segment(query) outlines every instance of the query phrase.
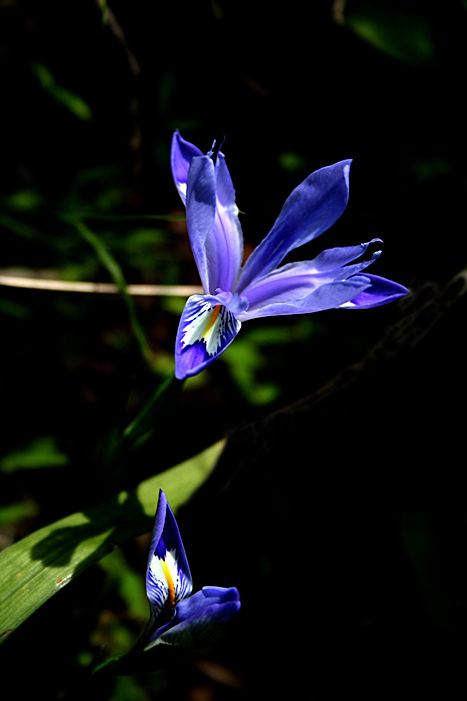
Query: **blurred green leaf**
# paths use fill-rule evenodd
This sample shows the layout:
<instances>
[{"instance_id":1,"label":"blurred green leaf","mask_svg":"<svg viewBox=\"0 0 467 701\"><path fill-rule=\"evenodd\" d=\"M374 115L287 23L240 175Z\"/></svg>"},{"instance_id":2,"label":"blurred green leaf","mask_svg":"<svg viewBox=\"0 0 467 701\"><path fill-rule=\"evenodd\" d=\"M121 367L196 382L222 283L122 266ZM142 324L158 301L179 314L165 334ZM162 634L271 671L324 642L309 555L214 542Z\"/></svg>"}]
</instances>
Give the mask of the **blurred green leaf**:
<instances>
[{"instance_id":1,"label":"blurred green leaf","mask_svg":"<svg viewBox=\"0 0 467 701\"><path fill-rule=\"evenodd\" d=\"M88 121L92 119L92 114L91 110L85 101L80 97L67 89L62 87L57 84L54 77L47 67L40 63L35 62L31 66L32 71L39 81L43 89L51 95L51 97L64 106L77 117L84 121Z\"/></svg>"},{"instance_id":2,"label":"blurred green leaf","mask_svg":"<svg viewBox=\"0 0 467 701\"><path fill-rule=\"evenodd\" d=\"M176 316L181 316L181 315L186 304L186 299L177 297L167 297L162 300L162 306L163 310L167 312Z\"/></svg>"},{"instance_id":3,"label":"blurred green leaf","mask_svg":"<svg viewBox=\"0 0 467 701\"><path fill-rule=\"evenodd\" d=\"M124 170L117 162L112 164L96 166L79 170L75 175L71 189L61 203L61 208L63 212L74 216L78 219L97 213L111 212L122 205L126 196L126 179Z\"/></svg>"},{"instance_id":4,"label":"blurred green leaf","mask_svg":"<svg viewBox=\"0 0 467 701\"><path fill-rule=\"evenodd\" d=\"M130 701L149 701L150 698L136 677L130 676L126 677L118 676L115 680L112 696L112 701Z\"/></svg>"},{"instance_id":5,"label":"blurred green leaf","mask_svg":"<svg viewBox=\"0 0 467 701\"><path fill-rule=\"evenodd\" d=\"M160 229L150 228L134 228L125 238L121 239L120 244L121 248L131 254L136 249L141 249L149 247L154 247L154 244L165 244L168 238L168 236L166 232Z\"/></svg>"},{"instance_id":6,"label":"blurred green leaf","mask_svg":"<svg viewBox=\"0 0 467 701\"><path fill-rule=\"evenodd\" d=\"M98 0L98 3L97 3L101 10L102 18L102 24L105 25L107 21L108 7L107 0Z\"/></svg>"},{"instance_id":7,"label":"blurred green leaf","mask_svg":"<svg viewBox=\"0 0 467 701\"><path fill-rule=\"evenodd\" d=\"M41 237L40 231L23 222L5 215L0 215L0 226L17 235L24 238L33 240ZM5 207L7 198L2 201L2 205Z\"/></svg>"},{"instance_id":8,"label":"blurred green leaf","mask_svg":"<svg viewBox=\"0 0 467 701\"><path fill-rule=\"evenodd\" d=\"M105 557L99 562L99 566L116 582L118 595L122 598L126 605L126 609L130 616L136 619L144 620L148 617L149 609L145 585L142 576L134 571L129 565L122 550L117 550Z\"/></svg>"},{"instance_id":9,"label":"blurred green leaf","mask_svg":"<svg viewBox=\"0 0 467 701\"><path fill-rule=\"evenodd\" d=\"M12 452L0 460L0 469L6 473L12 473L19 470L24 470L62 466L68 464L68 456L60 451L53 436L44 436L34 440L20 450Z\"/></svg>"},{"instance_id":10,"label":"blurred green leaf","mask_svg":"<svg viewBox=\"0 0 467 701\"><path fill-rule=\"evenodd\" d=\"M294 172L301 169L305 167L307 161L301 156L293 152L284 152L278 155L279 164L281 167L283 169L290 172Z\"/></svg>"},{"instance_id":11,"label":"blurred green leaf","mask_svg":"<svg viewBox=\"0 0 467 701\"><path fill-rule=\"evenodd\" d=\"M176 261L177 256L167 243L168 239L167 233L162 230L154 228L135 228L129 231L123 236L116 237L112 244L112 250L124 253L126 266L134 268L139 271L151 271L158 267L164 273L171 261ZM177 270L177 264L175 264Z\"/></svg>"},{"instance_id":12,"label":"blurred green leaf","mask_svg":"<svg viewBox=\"0 0 467 701\"><path fill-rule=\"evenodd\" d=\"M309 316L298 317L295 322L290 322L286 325L280 326L277 324L273 326L263 326L252 329L248 331L248 336L252 341L260 346L277 345L294 343L308 340L324 332L325 326L319 322L315 321L310 314Z\"/></svg>"},{"instance_id":13,"label":"blurred green leaf","mask_svg":"<svg viewBox=\"0 0 467 701\"><path fill-rule=\"evenodd\" d=\"M33 211L43 204L44 201L42 196L37 192L33 190L21 190L2 198L2 205L7 208L17 210L24 212L28 212Z\"/></svg>"},{"instance_id":14,"label":"blurred green leaf","mask_svg":"<svg viewBox=\"0 0 467 701\"><path fill-rule=\"evenodd\" d=\"M378 50L395 59L414 66L424 65L432 61L435 55L435 48L432 37L432 28L426 17L416 15L400 10L370 3L364 3L345 11L346 26L362 39Z\"/></svg>"},{"instance_id":15,"label":"blurred green leaf","mask_svg":"<svg viewBox=\"0 0 467 701\"><path fill-rule=\"evenodd\" d=\"M421 159L415 159L412 163L413 170L418 180L424 182L436 177L441 177L449 175L451 172L451 168L448 161L446 159L434 156Z\"/></svg>"},{"instance_id":16,"label":"blurred green leaf","mask_svg":"<svg viewBox=\"0 0 467 701\"><path fill-rule=\"evenodd\" d=\"M135 490L120 493L113 499L101 505L82 512L73 514L35 532L0 553L0 568L2 575L0 586L0 642L4 640L42 604L87 568L118 547L133 538L151 531L160 487L164 490L174 511L187 502L213 470L225 442L221 440L196 456L160 474L141 483Z\"/></svg>"},{"instance_id":17,"label":"blurred green leaf","mask_svg":"<svg viewBox=\"0 0 467 701\"><path fill-rule=\"evenodd\" d=\"M24 320L31 316L31 312L29 308L24 305L5 299L0 299L0 314L11 316L16 318Z\"/></svg>"},{"instance_id":18,"label":"blurred green leaf","mask_svg":"<svg viewBox=\"0 0 467 701\"><path fill-rule=\"evenodd\" d=\"M235 343L230 346L227 352L221 356L222 360L228 367L230 372L234 379L236 384L243 395L251 404L258 405L263 405L274 401L281 394L281 388L279 384L272 382L259 382L257 379L257 373L267 362L266 356L261 353L257 345L248 337L237 338Z\"/></svg>"},{"instance_id":19,"label":"blurred green leaf","mask_svg":"<svg viewBox=\"0 0 467 701\"><path fill-rule=\"evenodd\" d=\"M148 214L135 215L137 214L126 215L114 214L116 215L108 214L103 214L90 212L86 214L86 218L93 220L116 221L142 221L146 220L171 221L181 221L186 220L186 215L172 215L166 214L162 215ZM74 213L73 211L72 215L77 217L82 216L78 213Z\"/></svg>"},{"instance_id":20,"label":"blurred green leaf","mask_svg":"<svg viewBox=\"0 0 467 701\"><path fill-rule=\"evenodd\" d=\"M0 507L0 529L6 525L13 525L23 520L23 519L32 517L37 515L39 510L37 504L32 501L19 501L21 502L16 502Z\"/></svg>"},{"instance_id":21,"label":"blurred green leaf","mask_svg":"<svg viewBox=\"0 0 467 701\"><path fill-rule=\"evenodd\" d=\"M262 326L248 330L245 334L239 337L220 358L228 367L237 387L248 402L254 405L264 405L276 400L281 394L283 389L280 383L272 381L263 382L258 379L258 373L268 364L266 348L270 346L285 345L295 342L302 342L323 331L323 326L309 318L304 318L284 326Z\"/></svg>"},{"instance_id":22,"label":"blurred green leaf","mask_svg":"<svg viewBox=\"0 0 467 701\"><path fill-rule=\"evenodd\" d=\"M437 556L438 552L436 533L432 519L429 514L422 511L405 509L398 511L396 515L400 530L401 543L419 580L424 595L428 597L433 595L436 589L437 581Z\"/></svg>"}]
</instances>

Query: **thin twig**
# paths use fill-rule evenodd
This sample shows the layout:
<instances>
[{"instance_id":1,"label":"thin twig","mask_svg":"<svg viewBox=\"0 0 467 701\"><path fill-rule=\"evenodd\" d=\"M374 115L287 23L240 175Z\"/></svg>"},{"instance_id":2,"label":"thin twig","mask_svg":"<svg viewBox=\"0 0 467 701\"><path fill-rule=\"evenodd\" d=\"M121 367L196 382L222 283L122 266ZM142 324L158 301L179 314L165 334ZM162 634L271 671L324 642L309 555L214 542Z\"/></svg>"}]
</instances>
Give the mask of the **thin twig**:
<instances>
[{"instance_id":1,"label":"thin twig","mask_svg":"<svg viewBox=\"0 0 467 701\"><path fill-rule=\"evenodd\" d=\"M117 285L110 283L79 282L44 279L15 276L0 273L0 285L19 288L49 290L69 292L77 292L111 294L118 294L119 292ZM187 297L194 294L202 294L203 290L201 286L178 285L127 285L125 288L127 293L134 296L166 296Z\"/></svg>"}]
</instances>

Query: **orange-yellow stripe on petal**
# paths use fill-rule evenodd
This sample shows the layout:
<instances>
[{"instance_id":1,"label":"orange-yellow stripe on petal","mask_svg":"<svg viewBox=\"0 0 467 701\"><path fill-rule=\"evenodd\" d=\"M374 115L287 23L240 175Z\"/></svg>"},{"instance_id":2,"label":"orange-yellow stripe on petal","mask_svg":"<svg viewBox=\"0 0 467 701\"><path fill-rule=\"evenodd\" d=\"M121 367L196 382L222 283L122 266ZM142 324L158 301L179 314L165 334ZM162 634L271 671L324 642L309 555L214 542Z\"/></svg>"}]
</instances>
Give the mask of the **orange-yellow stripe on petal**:
<instances>
[{"instance_id":1,"label":"orange-yellow stripe on petal","mask_svg":"<svg viewBox=\"0 0 467 701\"><path fill-rule=\"evenodd\" d=\"M168 586L168 597L167 602L172 610L175 605L175 589L172 577L166 562L163 559L161 563L167 580Z\"/></svg>"},{"instance_id":2,"label":"orange-yellow stripe on petal","mask_svg":"<svg viewBox=\"0 0 467 701\"><path fill-rule=\"evenodd\" d=\"M220 312L222 305L216 305L213 310L212 314L207 324L203 335L206 336L206 335L212 327L214 324Z\"/></svg>"}]
</instances>

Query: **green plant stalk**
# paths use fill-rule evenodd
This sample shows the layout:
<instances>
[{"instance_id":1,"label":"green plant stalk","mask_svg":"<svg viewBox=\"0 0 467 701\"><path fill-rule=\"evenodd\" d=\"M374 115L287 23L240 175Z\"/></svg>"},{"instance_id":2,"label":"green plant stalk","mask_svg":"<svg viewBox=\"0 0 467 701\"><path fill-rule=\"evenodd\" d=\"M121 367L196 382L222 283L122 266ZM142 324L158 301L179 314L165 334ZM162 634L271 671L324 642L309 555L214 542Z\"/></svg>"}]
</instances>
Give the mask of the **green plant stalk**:
<instances>
[{"instance_id":1,"label":"green plant stalk","mask_svg":"<svg viewBox=\"0 0 467 701\"><path fill-rule=\"evenodd\" d=\"M89 244L93 247L98 258L102 264L108 271L114 283L118 288L126 305L133 333L137 342L142 356L152 371L153 367L153 355L142 328L137 317L133 299L128 293L126 289L127 284L120 266L116 260L112 255L105 244L80 220L68 217L67 220L73 224L77 230Z\"/></svg>"},{"instance_id":2,"label":"green plant stalk","mask_svg":"<svg viewBox=\"0 0 467 701\"><path fill-rule=\"evenodd\" d=\"M160 417L178 398L183 388L184 380L180 381L172 374L160 385L154 394L131 423L124 430L120 439L123 444L131 444L146 433L152 430Z\"/></svg>"}]
</instances>

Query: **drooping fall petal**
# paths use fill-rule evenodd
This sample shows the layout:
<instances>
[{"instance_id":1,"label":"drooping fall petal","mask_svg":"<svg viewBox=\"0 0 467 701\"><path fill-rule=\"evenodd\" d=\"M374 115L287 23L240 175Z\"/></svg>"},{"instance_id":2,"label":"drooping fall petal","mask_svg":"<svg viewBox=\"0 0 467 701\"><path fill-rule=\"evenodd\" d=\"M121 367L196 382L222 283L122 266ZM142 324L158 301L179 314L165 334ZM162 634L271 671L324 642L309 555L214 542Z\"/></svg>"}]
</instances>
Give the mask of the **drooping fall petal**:
<instances>
[{"instance_id":1,"label":"drooping fall petal","mask_svg":"<svg viewBox=\"0 0 467 701\"><path fill-rule=\"evenodd\" d=\"M175 364L175 375L179 380L196 374L213 362L230 344L238 333L242 325L234 313L230 311L217 300L207 296L194 295L188 299L179 324L176 341Z\"/></svg>"}]
</instances>

